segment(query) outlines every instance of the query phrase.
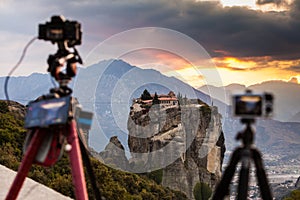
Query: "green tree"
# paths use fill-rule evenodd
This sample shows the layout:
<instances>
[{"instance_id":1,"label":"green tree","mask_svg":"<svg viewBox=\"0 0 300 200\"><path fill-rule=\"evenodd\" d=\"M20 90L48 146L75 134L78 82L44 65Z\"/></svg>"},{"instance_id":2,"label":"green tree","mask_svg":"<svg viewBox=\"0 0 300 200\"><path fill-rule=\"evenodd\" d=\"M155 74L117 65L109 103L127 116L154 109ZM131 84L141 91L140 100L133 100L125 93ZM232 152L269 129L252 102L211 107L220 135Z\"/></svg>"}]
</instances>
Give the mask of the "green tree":
<instances>
[{"instance_id":1,"label":"green tree","mask_svg":"<svg viewBox=\"0 0 300 200\"><path fill-rule=\"evenodd\" d=\"M201 185L202 199L204 200L208 200L212 194L212 190L211 189L206 183L202 183Z\"/></svg>"},{"instance_id":2,"label":"green tree","mask_svg":"<svg viewBox=\"0 0 300 200\"><path fill-rule=\"evenodd\" d=\"M179 92L177 95L177 97L179 104L182 104L183 102L183 98L181 93Z\"/></svg>"},{"instance_id":3,"label":"green tree","mask_svg":"<svg viewBox=\"0 0 300 200\"><path fill-rule=\"evenodd\" d=\"M201 184L201 183L198 182L194 187L193 193L196 200L202 200Z\"/></svg>"},{"instance_id":4,"label":"green tree","mask_svg":"<svg viewBox=\"0 0 300 200\"><path fill-rule=\"evenodd\" d=\"M158 98L158 96L156 92L155 93L152 103L154 105L155 104L159 104L160 102Z\"/></svg>"},{"instance_id":5,"label":"green tree","mask_svg":"<svg viewBox=\"0 0 300 200\"><path fill-rule=\"evenodd\" d=\"M152 99L151 94L147 91L149 90L145 89L142 94L141 96L141 100L148 100Z\"/></svg>"},{"instance_id":6,"label":"green tree","mask_svg":"<svg viewBox=\"0 0 300 200\"><path fill-rule=\"evenodd\" d=\"M283 200L299 200L300 198L300 191L298 188L297 190L293 190L288 197L287 197Z\"/></svg>"},{"instance_id":7,"label":"green tree","mask_svg":"<svg viewBox=\"0 0 300 200\"><path fill-rule=\"evenodd\" d=\"M147 173L146 174L147 177L153 180L158 184L161 184L163 175L163 169L158 169L160 170L157 170Z\"/></svg>"},{"instance_id":8,"label":"green tree","mask_svg":"<svg viewBox=\"0 0 300 200\"><path fill-rule=\"evenodd\" d=\"M8 106L8 104L4 101L0 101L0 113L5 113L9 111Z\"/></svg>"},{"instance_id":9,"label":"green tree","mask_svg":"<svg viewBox=\"0 0 300 200\"><path fill-rule=\"evenodd\" d=\"M210 187L205 183L201 183L197 182L195 186L193 192L194 196L196 200L208 200L212 194L212 191Z\"/></svg>"}]
</instances>

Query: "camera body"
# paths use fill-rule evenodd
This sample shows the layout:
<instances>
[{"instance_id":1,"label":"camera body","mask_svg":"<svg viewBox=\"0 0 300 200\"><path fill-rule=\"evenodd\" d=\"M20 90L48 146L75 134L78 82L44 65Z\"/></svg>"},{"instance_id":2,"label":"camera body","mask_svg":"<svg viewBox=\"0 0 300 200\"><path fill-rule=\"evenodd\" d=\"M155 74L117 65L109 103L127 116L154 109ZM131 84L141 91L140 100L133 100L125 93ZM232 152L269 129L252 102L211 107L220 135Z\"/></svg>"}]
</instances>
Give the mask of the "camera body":
<instances>
[{"instance_id":1,"label":"camera body","mask_svg":"<svg viewBox=\"0 0 300 200\"><path fill-rule=\"evenodd\" d=\"M245 94L241 94L233 95L233 114L235 117L239 117L248 119L259 118L268 118L272 117L273 113L273 95L269 93L257 94L253 94L249 89Z\"/></svg>"},{"instance_id":2,"label":"camera body","mask_svg":"<svg viewBox=\"0 0 300 200\"><path fill-rule=\"evenodd\" d=\"M67 42L68 47L73 47L76 45L80 45L81 43L82 34L81 29L81 24L76 21L72 21L66 20L61 16L52 16L50 22L46 22L45 24L39 24L38 37L38 39L42 39L47 41L51 41L52 43Z\"/></svg>"}]
</instances>

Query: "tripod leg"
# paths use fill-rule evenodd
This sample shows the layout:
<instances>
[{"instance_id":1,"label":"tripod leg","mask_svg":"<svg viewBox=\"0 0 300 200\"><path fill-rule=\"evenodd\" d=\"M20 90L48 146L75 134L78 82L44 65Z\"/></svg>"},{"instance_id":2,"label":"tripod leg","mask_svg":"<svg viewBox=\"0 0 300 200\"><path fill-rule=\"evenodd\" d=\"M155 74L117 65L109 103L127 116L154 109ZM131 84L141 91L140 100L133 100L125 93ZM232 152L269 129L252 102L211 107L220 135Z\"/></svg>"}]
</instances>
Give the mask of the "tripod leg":
<instances>
[{"instance_id":1,"label":"tripod leg","mask_svg":"<svg viewBox=\"0 0 300 200\"><path fill-rule=\"evenodd\" d=\"M236 169L236 166L240 159L241 149L242 148L239 148L234 151L230 160L229 164L226 169L219 184L217 186L214 193L212 200L223 200L226 195L229 195L229 186L230 184Z\"/></svg>"},{"instance_id":2,"label":"tripod leg","mask_svg":"<svg viewBox=\"0 0 300 200\"><path fill-rule=\"evenodd\" d=\"M98 200L102 199L100 191L97 186L96 178L94 174L94 173L89 156L85 147L82 141L79 139L81 151L82 153L83 160L85 164L86 169L94 192L95 198Z\"/></svg>"},{"instance_id":3,"label":"tripod leg","mask_svg":"<svg viewBox=\"0 0 300 200\"><path fill-rule=\"evenodd\" d=\"M40 133L41 132L40 130L36 130L31 141L29 146L25 154L21 164L18 170L18 172L11 187L10 188L9 192L6 197L6 200L15 200L17 197L20 191L25 179L36 156L42 142L44 134Z\"/></svg>"},{"instance_id":4,"label":"tripod leg","mask_svg":"<svg viewBox=\"0 0 300 200\"><path fill-rule=\"evenodd\" d=\"M249 175L250 169L250 150L246 149L242 151L242 153L241 158L242 156L241 162L242 164L239 176L238 194L238 200L247 200L248 192Z\"/></svg>"},{"instance_id":5,"label":"tripod leg","mask_svg":"<svg viewBox=\"0 0 300 200\"><path fill-rule=\"evenodd\" d=\"M256 170L256 174L259 185L262 198L262 199L267 200L271 200L273 199L269 185L267 178L266 173L264 169L262 160L261 155L259 151L255 149L252 149L252 153L254 162L255 164Z\"/></svg>"},{"instance_id":6,"label":"tripod leg","mask_svg":"<svg viewBox=\"0 0 300 200\"><path fill-rule=\"evenodd\" d=\"M75 120L72 120L69 126L69 134L67 138L69 144L71 144L72 148L69 154L71 165L72 174L73 184L75 188L75 195L77 200L87 200L88 198L84 173L82 159L80 148L78 135L76 129L76 124Z\"/></svg>"}]
</instances>

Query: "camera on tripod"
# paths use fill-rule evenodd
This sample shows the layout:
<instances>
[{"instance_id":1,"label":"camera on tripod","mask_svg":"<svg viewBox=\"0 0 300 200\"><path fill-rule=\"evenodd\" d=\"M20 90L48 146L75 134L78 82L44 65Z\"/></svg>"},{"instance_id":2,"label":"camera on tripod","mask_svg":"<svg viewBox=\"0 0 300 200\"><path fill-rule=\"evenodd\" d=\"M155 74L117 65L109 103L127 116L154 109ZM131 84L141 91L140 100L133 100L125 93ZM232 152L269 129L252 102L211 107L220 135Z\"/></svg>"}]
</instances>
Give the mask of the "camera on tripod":
<instances>
[{"instance_id":1,"label":"camera on tripod","mask_svg":"<svg viewBox=\"0 0 300 200\"><path fill-rule=\"evenodd\" d=\"M251 165L251 161L254 162L256 175L262 199L267 200L273 199L269 185L265 169L264 168L261 154L259 150L253 145L254 141L254 136L255 134L251 126L255 122L255 118L259 117L264 118L268 118L272 116L273 112L273 95L269 93L257 94L253 94L251 90L246 90L246 94L233 95L232 99L233 101L233 115L237 117L241 117L241 123L246 125L244 131L238 132L235 140L242 140L242 145L234 150L231 156L229 163L224 172L220 181L215 190L212 200L219 200L230 194L230 185L234 177L235 172L239 163L242 165L238 176L237 199L240 200L244 200L248 199L248 192L250 173Z\"/></svg>"},{"instance_id":2,"label":"camera on tripod","mask_svg":"<svg viewBox=\"0 0 300 200\"><path fill-rule=\"evenodd\" d=\"M49 67L47 71L58 81L61 83L64 81L69 82L76 74L76 63L82 64L82 60L78 52L75 47L75 45L80 45L82 36L81 27L80 23L76 21L71 21L67 20L62 16L55 16L57 15L51 17L51 21L44 24L39 24L38 39L46 40L58 45L58 51L54 54L49 56L47 62ZM61 67L67 62L66 73L62 72ZM73 50L69 51L71 47Z\"/></svg>"},{"instance_id":3,"label":"camera on tripod","mask_svg":"<svg viewBox=\"0 0 300 200\"><path fill-rule=\"evenodd\" d=\"M264 118L268 118L272 117L273 113L273 95L270 93L257 94L253 94L251 90L247 90L245 94L241 94L233 95L232 99L233 101L233 115L237 117L246 118L250 118L250 119L258 117Z\"/></svg>"},{"instance_id":4,"label":"camera on tripod","mask_svg":"<svg viewBox=\"0 0 300 200\"><path fill-rule=\"evenodd\" d=\"M60 16L52 16L50 22L46 22L45 24L39 24L39 34L38 38L43 40L50 41L53 43L63 42L67 41L68 48L69 47L73 47L76 45L80 45L81 43L82 34L81 29L81 25L77 21L73 21L65 20L64 17Z\"/></svg>"}]
</instances>

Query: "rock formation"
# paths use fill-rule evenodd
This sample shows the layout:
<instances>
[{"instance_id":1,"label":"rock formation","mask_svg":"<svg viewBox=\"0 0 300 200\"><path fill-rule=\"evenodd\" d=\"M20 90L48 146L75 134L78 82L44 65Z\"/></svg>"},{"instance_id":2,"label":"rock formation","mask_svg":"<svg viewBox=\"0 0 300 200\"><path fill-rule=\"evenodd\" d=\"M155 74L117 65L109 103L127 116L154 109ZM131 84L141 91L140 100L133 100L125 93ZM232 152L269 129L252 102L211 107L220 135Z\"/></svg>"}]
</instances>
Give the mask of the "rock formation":
<instances>
[{"instance_id":1,"label":"rock formation","mask_svg":"<svg viewBox=\"0 0 300 200\"><path fill-rule=\"evenodd\" d=\"M129 134L128 143L132 158L130 161L131 171L136 172L147 172L163 168L162 184L172 189L179 190L185 193L190 199L194 199L193 191L195 186L198 182L208 184L212 189L221 176L221 167L225 150L224 138L221 126L221 117L216 107L210 107L200 101L194 100L180 106L176 105L164 106L159 105L146 106L136 103L133 104L128 121L128 128Z\"/></svg>"},{"instance_id":2,"label":"rock formation","mask_svg":"<svg viewBox=\"0 0 300 200\"><path fill-rule=\"evenodd\" d=\"M129 134L128 139L128 145L131 156L129 163L126 157L124 149L121 143L116 137L112 137L104 151L100 153L101 159L107 164L117 168L136 173L145 173L157 170L162 168L162 177L158 177L161 181L162 185L185 193L189 199L194 199L194 190L197 183L204 183L213 189L221 177L221 168L225 150L224 136L222 131L221 116L218 112L217 107L209 106L201 101L196 99L185 99L179 104L175 104L166 102L163 104L152 104L135 101L131 107L127 125Z\"/></svg>"},{"instance_id":3,"label":"rock formation","mask_svg":"<svg viewBox=\"0 0 300 200\"><path fill-rule=\"evenodd\" d=\"M126 171L128 169L129 163L125 155L124 147L118 139L117 136L114 136L110 138L110 141L108 145L106 146L104 151L100 152L100 157L102 161L106 164L115 168L118 168Z\"/></svg>"},{"instance_id":4,"label":"rock formation","mask_svg":"<svg viewBox=\"0 0 300 200\"><path fill-rule=\"evenodd\" d=\"M8 102L5 100L0 100L0 104L1 110L0 112L5 112L9 111L13 113L15 118L21 120L23 120L26 112L26 107L21 104L14 101L10 101ZM5 109L8 108L8 110Z\"/></svg>"}]
</instances>

